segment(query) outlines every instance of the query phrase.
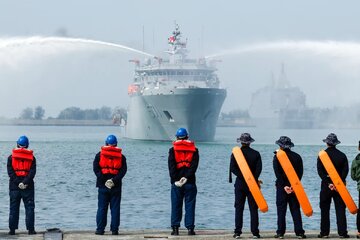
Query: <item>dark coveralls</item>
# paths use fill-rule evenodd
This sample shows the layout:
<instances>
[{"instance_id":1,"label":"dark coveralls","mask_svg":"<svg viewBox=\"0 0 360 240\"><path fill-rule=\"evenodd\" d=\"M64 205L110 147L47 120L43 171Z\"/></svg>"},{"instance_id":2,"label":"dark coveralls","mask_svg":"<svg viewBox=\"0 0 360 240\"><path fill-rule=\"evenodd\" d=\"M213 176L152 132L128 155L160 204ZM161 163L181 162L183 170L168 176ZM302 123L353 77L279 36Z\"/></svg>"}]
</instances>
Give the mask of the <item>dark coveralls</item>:
<instances>
[{"instance_id":1,"label":"dark coveralls","mask_svg":"<svg viewBox=\"0 0 360 240\"><path fill-rule=\"evenodd\" d=\"M242 234L243 220L243 214L246 198L248 198L248 203L250 212L251 220L251 231L254 236L259 235L259 227L258 207L250 191L244 178L233 154L232 153L230 163L230 171L236 175L237 177L234 185L235 189L235 205L234 203L235 211L235 228L234 233ZM262 161L259 152L253 149L248 146L242 146L241 149L245 158L254 177L257 182L262 170Z\"/></svg>"},{"instance_id":2,"label":"dark coveralls","mask_svg":"<svg viewBox=\"0 0 360 240\"><path fill-rule=\"evenodd\" d=\"M185 227L188 229L194 229L195 225L195 212L197 189L196 182L196 178L195 174L198 166L199 160L199 155L197 147L193 155L191 163L189 168L185 167L178 169L176 167L176 163L174 151L173 147L169 149L168 162L169 173L171 181L171 227L180 227L180 223L182 218L182 208L184 200L185 202ZM174 183L183 177L187 178L187 182L181 187L177 187Z\"/></svg>"},{"instance_id":3,"label":"dark coveralls","mask_svg":"<svg viewBox=\"0 0 360 240\"><path fill-rule=\"evenodd\" d=\"M277 216L278 217L277 224L277 229L276 233L279 235L284 235L286 230L286 218L287 204L289 204L290 211L293 219L294 225L294 230L296 235L301 235L305 233L302 224L302 219L300 209L300 205L298 201L294 192L287 194L283 187L287 186L291 187L290 183L277 158L275 153L273 160L273 166L276 177L276 194ZM289 149L283 149L288 157L300 181L303 175L303 164L302 159L300 155L294 152Z\"/></svg>"},{"instance_id":4,"label":"dark coveralls","mask_svg":"<svg viewBox=\"0 0 360 240\"><path fill-rule=\"evenodd\" d=\"M25 208L25 217L26 227L28 231L34 231L35 216L34 211L35 207L34 196L34 179L36 172L36 159L34 156L31 167L27 176L17 176L12 166L12 155L9 155L7 163L7 169L9 177L9 190L10 202L9 225L9 229L14 230L18 229L19 217L19 209L22 198ZM28 186L27 188L22 190L18 186L21 182Z\"/></svg>"},{"instance_id":5,"label":"dark coveralls","mask_svg":"<svg viewBox=\"0 0 360 240\"><path fill-rule=\"evenodd\" d=\"M109 204L110 204L111 216L111 222L110 229L112 232L116 232L119 230L120 220L120 207L122 188L122 179L125 175L127 171L126 157L122 154L122 166L119 171L117 175L109 174L103 174L100 167L99 163L100 159L100 151L95 157L93 164L93 170L97 178L96 187L98 187L98 208L96 217L97 227L96 231L100 233L104 233L105 228L107 224L107 213ZM109 189L105 186L105 182L110 179L112 179L115 185L115 186Z\"/></svg>"},{"instance_id":6,"label":"dark coveralls","mask_svg":"<svg viewBox=\"0 0 360 240\"><path fill-rule=\"evenodd\" d=\"M359 153L352 162L351 169L351 178L355 181L357 182L358 198L358 210L360 207L360 153ZM360 230L360 211L358 211L356 221L358 233L359 236ZM359 144L359 151L360 149L360 142Z\"/></svg>"},{"instance_id":7,"label":"dark coveralls","mask_svg":"<svg viewBox=\"0 0 360 240\"><path fill-rule=\"evenodd\" d=\"M338 192L330 190L328 186L332 182L321 161L318 156L317 163L317 168L319 176L322 180L321 185L320 198L321 220L321 230L320 234L325 236L329 235L330 229L330 218L329 214L331 202L332 197L333 198L335 206L338 233L340 236L347 235L347 223L345 209L346 207ZM344 184L349 171L348 160L345 154L340 151L336 147L332 146L333 147L329 147L325 150L329 156L334 166L342 180Z\"/></svg>"}]
</instances>

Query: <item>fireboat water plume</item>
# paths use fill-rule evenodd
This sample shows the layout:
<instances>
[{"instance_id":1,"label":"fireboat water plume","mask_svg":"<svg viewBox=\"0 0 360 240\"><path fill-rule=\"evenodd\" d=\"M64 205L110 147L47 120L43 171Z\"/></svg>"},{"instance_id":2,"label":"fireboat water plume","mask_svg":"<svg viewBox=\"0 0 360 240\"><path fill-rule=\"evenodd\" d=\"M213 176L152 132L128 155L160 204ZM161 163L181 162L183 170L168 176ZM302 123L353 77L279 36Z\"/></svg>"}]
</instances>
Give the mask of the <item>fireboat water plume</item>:
<instances>
[{"instance_id":1,"label":"fireboat water plume","mask_svg":"<svg viewBox=\"0 0 360 240\"><path fill-rule=\"evenodd\" d=\"M213 58L239 57L250 54L256 56L260 55L268 57L272 56L276 59L280 58L282 62L284 58L288 61L292 58L304 66L311 67L307 65L309 61L315 62L324 68L329 67L332 71L341 75L347 79L358 79L360 75L360 42L342 41L310 41L306 40L300 41L295 41L285 40L283 41L267 42L257 43L234 47L230 49L226 49L215 54L209 55L204 58L209 59ZM283 54L287 54L286 58ZM347 83L345 84L349 85L352 83Z\"/></svg>"},{"instance_id":2,"label":"fireboat water plume","mask_svg":"<svg viewBox=\"0 0 360 240\"><path fill-rule=\"evenodd\" d=\"M224 50L218 53L206 56L205 58L216 58L218 57L235 55L247 53L261 52L282 51L290 51L296 53L303 53L307 52L316 55L321 55L329 57L355 59L359 64L360 56L360 42L352 42L330 41L278 41L276 42L269 42L246 45Z\"/></svg>"},{"instance_id":3,"label":"fireboat water plume","mask_svg":"<svg viewBox=\"0 0 360 240\"><path fill-rule=\"evenodd\" d=\"M155 57L154 55L132 48L123 45L100 41L87 39L75 38L51 37L34 36L32 37L1 38L0 39L0 64L16 65L18 61L33 57L34 54L38 54L42 56L47 55L52 55L61 54L69 52L78 51L91 49L98 50L104 48L111 48L119 50L127 51L143 55L150 57Z\"/></svg>"},{"instance_id":4,"label":"fireboat water plume","mask_svg":"<svg viewBox=\"0 0 360 240\"><path fill-rule=\"evenodd\" d=\"M275 41L261 42L250 44L239 44L234 47L229 47L212 55L207 55L205 58L220 59L224 62L218 67L222 73L223 82L225 86L231 86L226 103L239 101L239 93L242 92L241 96L242 108L246 108L251 105L252 93L265 86L281 85L273 79L279 79L271 73L283 63L287 69L287 78L292 87L297 87L303 91L307 100L307 106L311 107L330 108L336 106L340 106L344 107L359 103L360 99L357 93L360 86L359 77L360 79L360 41L299 41L284 40L282 41ZM234 75L239 76L237 82L231 80ZM226 109L231 109L232 105L224 105ZM246 85L246 91L243 90Z\"/></svg>"}]
</instances>

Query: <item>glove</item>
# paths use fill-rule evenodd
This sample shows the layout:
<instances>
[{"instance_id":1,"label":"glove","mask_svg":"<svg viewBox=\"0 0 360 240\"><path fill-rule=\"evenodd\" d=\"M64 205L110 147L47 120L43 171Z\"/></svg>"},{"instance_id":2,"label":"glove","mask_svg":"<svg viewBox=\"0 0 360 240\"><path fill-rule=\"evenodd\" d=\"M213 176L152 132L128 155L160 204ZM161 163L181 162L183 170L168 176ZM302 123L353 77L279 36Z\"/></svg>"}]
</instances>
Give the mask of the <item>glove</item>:
<instances>
[{"instance_id":1,"label":"glove","mask_svg":"<svg viewBox=\"0 0 360 240\"><path fill-rule=\"evenodd\" d=\"M114 184L112 179L110 179L106 181L105 186L109 189L110 189L116 185Z\"/></svg>"},{"instance_id":2,"label":"glove","mask_svg":"<svg viewBox=\"0 0 360 240\"><path fill-rule=\"evenodd\" d=\"M26 189L28 185L25 185L25 184L21 182L22 183L19 183L18 187L22 190Z\"/></svg>"},{"instance_id":3,"label":"glove","mask_svg":"<svg viewBox=\"0 0 360 240\"><path fill-rule=\"evenodd\" d=\"M177 180L174 184L176 185L174 186L181 187L187 182L187 178L183 177L178 181Z\"/></svg>"},{"instance_id":4,"label":"glove","mask_svg":"<svg viewBox=\"0 0 360 240\"><path fill-rule=\"evenodd\" d=\"M181 186L185 184L187 182L187 178L183 177L180 179Z\"/></svg>"}]
</instances>

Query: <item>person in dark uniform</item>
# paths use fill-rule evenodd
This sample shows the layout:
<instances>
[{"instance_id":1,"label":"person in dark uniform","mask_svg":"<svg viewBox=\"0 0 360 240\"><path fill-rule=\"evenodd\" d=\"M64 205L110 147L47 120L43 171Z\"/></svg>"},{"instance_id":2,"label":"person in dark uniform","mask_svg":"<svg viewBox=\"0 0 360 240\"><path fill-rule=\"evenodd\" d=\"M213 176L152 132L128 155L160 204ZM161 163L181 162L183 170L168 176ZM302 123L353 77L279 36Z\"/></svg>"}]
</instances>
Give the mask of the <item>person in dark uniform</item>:
<instances>
[{"instance_id":1,"label":"person in dark uniform","mask_svg":"<svg viewBox=\"0 0 360 240\"><path fill-rule=\"evenodd\" d=\"M168 165L171 184L171 224L172 230L171 235L179 235L179 229L182 216L182 209L183 203L185 200L185 226L188 231L188 235L195 235L194 227L195 229L195 210L197 190L195 174L199 163L199 153L193 141L188 140L188 134L186 128L179 128L176 133L176 141L173 142L173 147L169 148L168 161Z\"/></svg>"},{"instance_id":2,"label":"person in dark uniform","mask_svg":"<svg viewBox=\"0 0 360 240\"><path fill-rule=\"evenodd\" d=\"M35 215L34 211L35 207L34 196L34 179L36 172L36 159L33 155L33 150L28 149L29 141L26 136L20 136L17 142L17 148L12 150L12 155L8 156L7 168L9 179L10 212L9 215L9 235L15 235L15 230L18 229L19 215L19 209L22 198L25 208L25 218L26 226L29 235L37 234L34 227L35 219Z\"/></svg>"},{"instance_id":3,"label":"person in dark uniform","mask_svg":"<svg viewBox=\"0 0 360 240\"><path fill-rule=\"evenodd\" d=\"M303 228L302 219L300 209L300 205L297 199L289 181L285 173L280 164L275 152L273 160L273 166L276 177L276 195L277 217L277 228L276 235L273 237L283 239L286 229L286 217L287 205L289 205L290 211L293 219L294 225L294 230L296 235L300 238L306 238L305 232ZM303 174L303 162L301 156L290 149L295 146L294 145L290 138L286 136L281 136L275 143L279 145L280 149L284 151L289 159L298 177L301 181Z\"/></svg>"},{"instance_id":4,"label":"person in dark uniform","mask_svg":"<svg viewBox=\"0 0 360 240\"><path fill-rule=\"evenodd\" d=\"M98 235L103 235L107 224L107 215L108 207L110 204L111 216L111 221L110 230L114 236L119 234L120 216L120 207L122 188L122 179L125 175L127 171L126 157L122 153L122 149L117 146L118 142L116 136L110 134L105 141L105 146L101 146L101 151L97 153L93 162L93 170L97 178L96 185L98 188L98 208L96 218L97 227L95 234Z\"/></svg>"},{"instance_id":5,"label":"person in dark uniform","mask_svg":"<svg viewBox=\"0 0 360 240\"><path fill-rule=\"evenodd\" d=\"M346 206L336 189L333 183L323 165L319 157L318 156L317 163L317 170L321 180L320 203L321 215L320 234L317 236L320 238L327 238L330 232L330 218L329 213L330 211L331 199L333 199L335 204L337 224L338 233L341 238L349 238L347 230L347 223L345 211ZM330 133L323 141L327 144L326 152L329 156L336 170L344 183L344 184L349 171L348 160L345 154L336 148L336 145L340 143L337 137L334 133Z\"/></svg>"},{"instance_id":6,"label":"person in dark uniform","mask_svg":"<svg viewBox=\"0 0 360 240\"><path fill-rule=\"evenodd\" d=\"M235 206L235 228L233 238L239 239L242 233L243 221L243 214L245 202L247 197L250 212L251 220L251 231L253 235L253 238L260 238L259 231L259 226L258 207L249 189L241 171L233 154L231 154L230 163L230 171L229 182L232 182L231 173L235 174L237 177L234 185L235 201L234 208ZM254 140L249 133L243 133L236 141L241 143L241 150L256 181L258 181L258 179L262 170L262 162L261 157L259 152L251 148L250 145Z\"/></svg>"},{"instance_id":7,"label":"person in dark uniform","mask_svg":"<svg viewBox=\"0 0 360 240\"><path fill-rule=\"evenodd\" d=\"M353 161L352 160L351 171L351 178L355 181L357 182L357 189L359 193L358 198L359 203L358 204L358 208L360 208L360 154L359 152ZM360 238L360 213L358 210L356 222L358 231L357 238ZM358 150L360 151L360 142L359 140Z\"/></svg>"}]
</instances>

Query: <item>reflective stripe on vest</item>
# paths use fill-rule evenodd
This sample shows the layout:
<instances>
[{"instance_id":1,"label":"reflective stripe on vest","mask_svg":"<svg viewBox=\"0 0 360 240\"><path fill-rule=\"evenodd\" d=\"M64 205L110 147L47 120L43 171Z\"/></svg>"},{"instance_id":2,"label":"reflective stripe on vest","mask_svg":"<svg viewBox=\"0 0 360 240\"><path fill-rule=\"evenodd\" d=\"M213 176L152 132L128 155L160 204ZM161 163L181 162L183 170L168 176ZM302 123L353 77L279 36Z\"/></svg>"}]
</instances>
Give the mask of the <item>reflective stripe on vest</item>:
<instances>
[{"instance_id":1,"label":"reflective stripe on vest","mask_svg":"<svg viewBox=\"0 0 360 240\"><path fill-rule=\"evenodd\" d=\"M27 176L29 172L32 165L33 159L33 151L25 148L14 148L12 152L12 166L15 172L16 176L20 176L23 177Z\"/></svg>"},{"instance_id":2,"label":"reflective stripe on vest","mask_svg":"<svg viewBox=\"0 0 360 240\"><path fill-rule=\"evenodd\" d=\"M175 155L176 167L178 169L184 167L190 168L191 160L192 162L193 155L196 150L194 142L189 140L178 140L173 142L174 151Z\"/></svg>"},{"instance_id":3,"label":"reflective stripe on vest","mask_svg":"<svg viewBox=\"0 0 360 240\"><path fill-rule=\"evenodd\" d=\"M105 146L101 147L99 165L103 174L110 174L117 175L119 171L122 166L122 157L121 148L120 148L113 146Z\"/></svg>"}]
</instances>

